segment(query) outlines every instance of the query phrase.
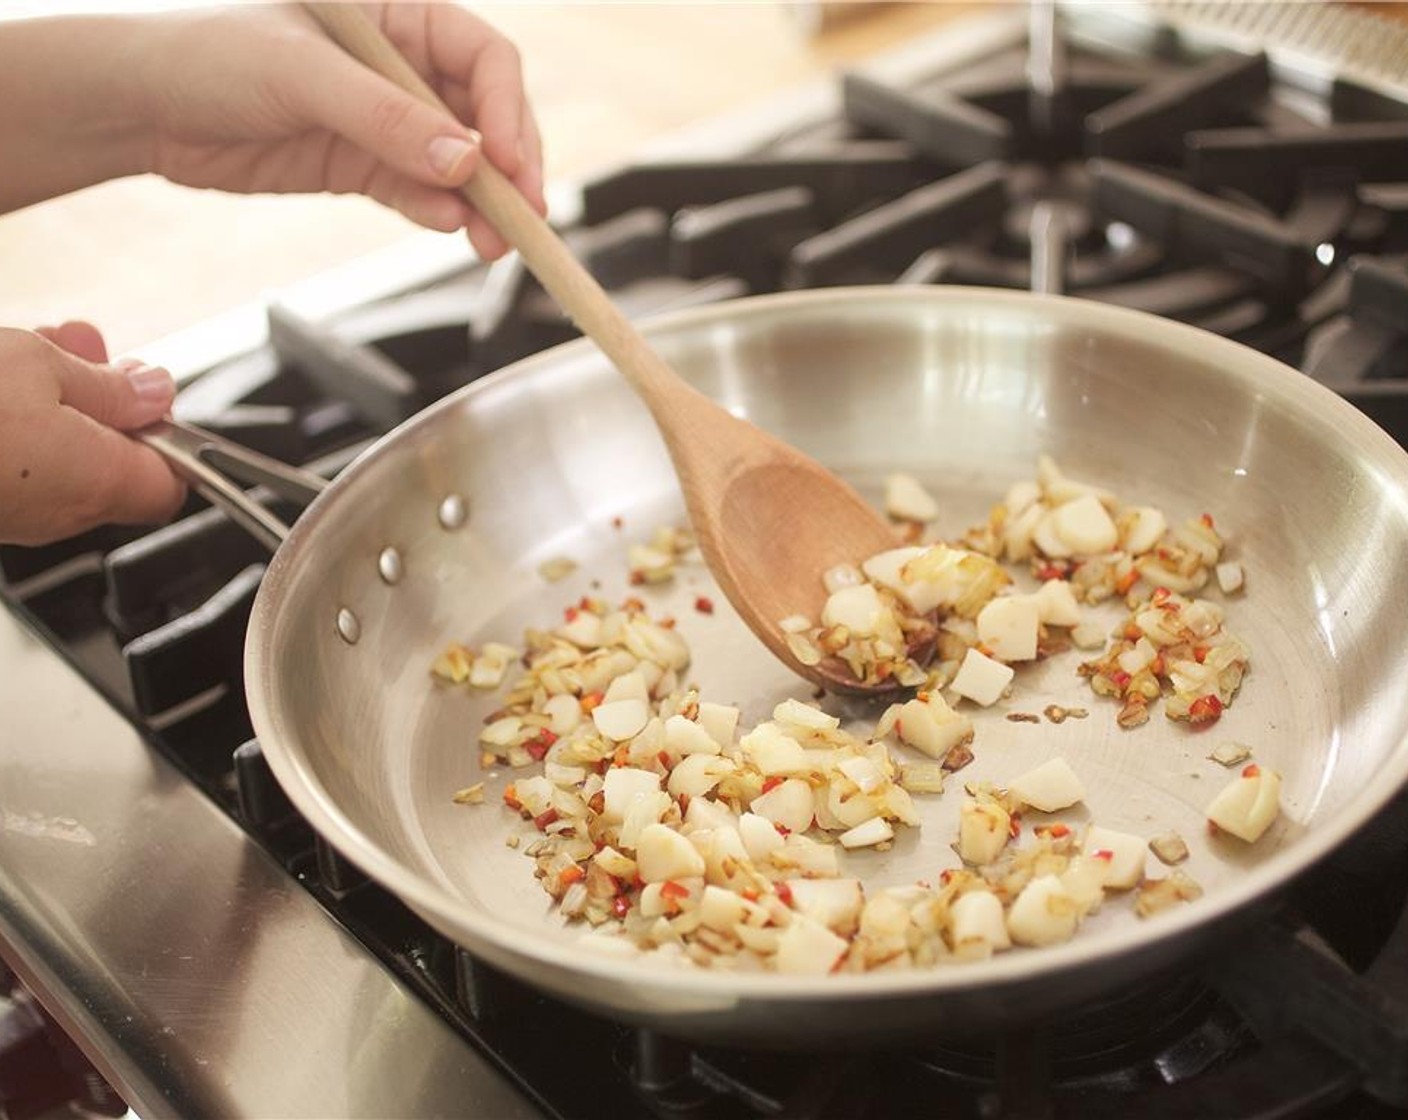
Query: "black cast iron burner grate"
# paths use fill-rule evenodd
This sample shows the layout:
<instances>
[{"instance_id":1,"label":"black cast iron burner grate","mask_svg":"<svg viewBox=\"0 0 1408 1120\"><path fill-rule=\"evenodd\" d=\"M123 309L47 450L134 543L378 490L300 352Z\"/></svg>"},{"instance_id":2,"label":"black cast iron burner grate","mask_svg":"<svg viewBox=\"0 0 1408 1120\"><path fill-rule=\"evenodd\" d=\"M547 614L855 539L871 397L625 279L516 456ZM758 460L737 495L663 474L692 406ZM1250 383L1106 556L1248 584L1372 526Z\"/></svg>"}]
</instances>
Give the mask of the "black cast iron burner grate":
<instances>
[{"instance_id":1,"label":"black cast iron burner grate","mask_svg":"<svg viewBox=\"0 0 1408 1120\"><path fill-rule=\"evenodd\" d=\"M1003 51L908 87L854 74L842 81L842 115L800 127L744 159L638 165L586 187L583 226L568 233L594 273L633 315L804 286L883 282L976 284L1078 294L1187 321L1238 339L1301 367L1408 441L1408 106L1340 81L1312 106L1283 93L1262 55L1190 56L1175 35L1158 36L1156 54L1135 58L1066 44L1048 11L1039 11L1028 50ZM0 548L0 588L90 680L146 727L149 739L293 872L338 920L553 1115L877 1117L923 1112L959 1117L1398 1116L1408 1104L1408 802L1403 801L1297 887L1287 908L1225 953L1118 1001L1003 1037L826 1058L697 1048L581 1014L476 964L345 862L292 812L251 737L238 653L265 557L218 512L193 503L184 518L153 533L106 529L44 549ZM247 445L332 476L374 437L462 383L576 334L518 261L508 259L319 323L273 307L267 347L209 371L181 395L184 415Z\"/></svg>"}]
</instances>

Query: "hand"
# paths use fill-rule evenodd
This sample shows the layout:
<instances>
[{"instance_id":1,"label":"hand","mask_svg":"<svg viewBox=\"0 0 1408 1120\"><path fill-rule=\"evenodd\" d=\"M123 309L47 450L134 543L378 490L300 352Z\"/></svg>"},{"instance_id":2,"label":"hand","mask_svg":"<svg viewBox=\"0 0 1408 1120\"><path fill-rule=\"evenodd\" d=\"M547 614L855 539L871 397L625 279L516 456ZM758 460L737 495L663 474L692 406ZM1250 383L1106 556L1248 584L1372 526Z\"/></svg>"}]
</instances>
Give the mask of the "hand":
<instances>
[{"instance_id":1,"label":"hand","mask_svg":"<svg viewBox=\"0 0 1408 1120\"><path fill-rule=\"evenodd\" d=\"M110 365L101 335L89 324L77 322L35 332L0 328L0 542L38 544L67 537L105 522L140 523L164 520L180 509L186 489L157 453L122 434L150 424L168 412L176 389L169 373L133 360Z\"/></svg>"},{"instance_id":2,"label":"hand","mask_svg":"<svg viewBox=\"0 0 1408 1120\"><path fill-rule=\"evenodd\" d=\"M432 3L363 4L392 42L441 95L458 119L428 106L347 55L304 12L293 7L260 7L198 13L155 21L150 62L139 69L154 135L151 168L177 183L238 191L363 192L430 228L449 232L465 226L476 249L487 259L501 255L508 247L454 188L468 180L482 151L543 212L541 139L524 91L518 53L512 44L490 26L457 6Z\"/></svg>"}]
</instances>

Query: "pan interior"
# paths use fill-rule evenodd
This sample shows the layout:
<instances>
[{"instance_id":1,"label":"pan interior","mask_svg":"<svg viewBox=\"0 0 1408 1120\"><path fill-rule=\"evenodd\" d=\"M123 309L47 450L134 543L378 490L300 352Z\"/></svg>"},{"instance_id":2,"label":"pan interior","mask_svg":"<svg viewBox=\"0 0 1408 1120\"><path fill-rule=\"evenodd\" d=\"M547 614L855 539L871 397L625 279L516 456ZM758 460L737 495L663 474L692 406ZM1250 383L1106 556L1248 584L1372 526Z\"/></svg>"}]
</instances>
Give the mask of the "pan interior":
<instances>
[{"instance_id":1,"label":"pan interior","mask_svg":"<svg viewBox=\"0 0 1408 1120\"><path fill-rule=\"evenodd\" d=\"M1076 675L1077 651L1019 671L1012 698L977 716L976 759L941 797L918 797L924 827L903 832L891 851L847 854L847 866L873 884L912 882L957 864L952 849L963 780L1004 781L1053 756L1065 755L1087 785L1086 804L1058 817L1151 835L1175 828L1193 848L1186 870L1207 890L1201 908L1255 880L1267 887L1318 854L1316 836L1344 826L1382 786L1400 781L1405 769L1408 649L1397 621L1408 569L1403 457L1370 425L1270 360L1177 327L1070 301L893 291L761 300L684 317L652 333L668 360L710 396L825 462L878 502L886 473L910 471L938 497L944 536L978 522L1012 482L1033 476L1037 454L1051 452L1069 474L1180 518L1210 512L1247 570L1247 593L1227 601L1228 626L1251 646L1251 669L1238 700L1211 730L1194 733L1156 713L1146 727L1127 733ZM645 411L593 349L575 345L526 362L424 413L354 469L298 527L267 582L252 641L263 649L255 712L281 778L354 859L374 848L400 865L397 873L448 894L437 921L472 945L492 926L501 932L497 952L529 956L546 939L575 938L552 918L527 858L505 840L532 834L497 802L512 773L492 770L484 806L454 805L454 791L484 779L475 737L497 698L434 685L428 666L447 641L519 643L525 627L548 627L583 593L615 601L633 593L676 620L696 655L689 676L712 699L740 704L747 722L765 718L778 699L810 695L746 632L699 563L684 565L671 587L629 588L625 547L684 516L670 464ZM1281 820L1255 848L1207 836L1202 809L1232 774L1205 757L1222 741L1240 741L1285 777ZM1078 935L1135 941L1158 932L1115 900ZM1006 712L1039 712L1049 703L1086 706L1091 717L1057 725L1007 722ZM470 514L459 530L442 529L436 509L448 494L463 496ZM402 552L406 575L393 586L377 577L377 554L389 545ZM358 614L363 634L353 647L337 638L333 619L343 606ZM537 566L561 555L579 564L570 578L547 584ZM827 703L850 718L873 721L879 711ZM713 599L712 616L693 609L698 596Z\"/></svg>"}]
</instances>

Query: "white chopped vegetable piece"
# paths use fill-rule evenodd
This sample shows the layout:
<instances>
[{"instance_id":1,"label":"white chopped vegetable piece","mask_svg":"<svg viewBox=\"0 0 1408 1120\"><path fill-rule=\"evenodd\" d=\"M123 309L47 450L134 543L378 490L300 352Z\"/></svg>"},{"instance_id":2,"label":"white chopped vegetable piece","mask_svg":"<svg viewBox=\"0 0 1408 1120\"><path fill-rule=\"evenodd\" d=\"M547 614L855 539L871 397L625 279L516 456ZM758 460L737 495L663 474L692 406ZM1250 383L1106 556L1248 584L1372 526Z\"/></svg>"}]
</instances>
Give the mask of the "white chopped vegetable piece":
<instances>
[{"instance_id":1,"label":"white chopped vegetable piece","mask_svg":"<svg viewBox=\"0 0 1408 1120\"><path fill-rule=\"evenodd\" d=\"M1040 622L1039 606L1031 596L1008 596L994 599L982 608L977 618L979 640L989 648L997 659L1007 662L1032 660L1036 657Z\"/></svg>"},{"instance_id":2,"label":"white chopped vegetable piece","mask_svg":"<svg viewBox=\"0 0 1408 1120\"><path fill-rule=\"evenodd\" d=\"M640 670L634 670L614 678L605 691L602 702L609 704L620 700L633 699L648 701L649 693L644 676Z\"/></svg>"},{"instance_id":3,"label":"white chopped vegetable piece","mask_svg":"<svg viewBox=\"0 0 1408 1120\"><path fill-rule=\"evenodd\" d=\"M1081 781L1063 757L1056 757L1011 781L1009 785L1009 792L1022 803L1043 812L1053 812L1069 807L1084 799L1085 792Z\"/></svg>"},{"instance_id":4,"label":"white chopped vegetable piece","mask_svg":"<svg viewBox=\"0 0 1408 1120\"><path fill-rule=\"evenodd\" d=\"M1125 651L1118 656L1117 661L1120 668L1131 676L1138 673L1151 663L1157 655L1158 651L1146 637L1141 637L1132 648Z\"/></svg>"},{"instance_id":5,"label":"white chopped vegetable piece","mask_svg":"<svg viewBox=\"0 0 1408 1120\"><path fill-rule=\"evenodd\" d=\"M515 716L507 716L490 723L480 732L479 741L487 746L502 747L511 745L519 740L523 730L522 720Z\"/></svg>"},{"instance_id":6,"label":"white chopped vegetable piece","mask_svg":"<svg viewBox=\"0 0 1408 1120\"><path fill-rule=\"evenodd\" d=\"M805 781L794 778L788 778L767 792L755 797L750 806L752 812L786 828L792 832L802 832L810 827L815 810L812 787Z\"/></svg>"},{"instance_id":7,"label":"white chopped vegetable piece","mask_svg":"<svg viewBox=\"0 0 1408 1120\"><path fill-rule=\"evenodd\" d=\"M582 716L581 705L579 699L569 693L562 693L548 698L543 707L543 714L549 718L551 730L559 737L569 735L580 723Z\"/></svg>"},{"instance_id":8,"label":"white chopped vegetable piece","mask_svg":"<svg viewBox=\"0 0 1408 1120\"><path fill-rule=\"evenodd\" d=\"M1061 505L1085 496L1092 496L1106 504L1113 504L1113 497L1109 492L1090 484L1068 478L1050 456L1042 455L1038 460L1037 475L1043 494L1052 505Z\"/></svg>"},{"instance_id":9,"label":"white chopped vegetable piece","mask_svg":"<svg viewBox=\"0 0 1408 1120\"><path fill-rule=\"evenodd\" d=\"M472 656L466 648L455 643L447 648L438 655L431 668L432 674L441 679L455 684L464 683L468 678L472 662Z\"/></svg>"},{"instance_id":10,"label":"white chopped vegetable piece","mask_svg":"<svg viewBox=\"0 0 1408 1120\"><path fill-rule=\"evenodd\" d=\"M619 830L618 840L622 847L631 849L635 848L644 829L662 820L673 804L669 794L663 790L642 794L634 798L628 806Z\"/></svg>"},{"instance_id":11,"label":"white chopped vegetable piece","mask_svg":"<svg viewBox=\"0 0 1408 1120\"><path fill-rule=\"evenodd\" d=\"M976 866L984 866L996 860L1009 839L1010 816L1001 806L991 802L982 802L969 798L962 803L960 810L958 853L964 863Z\"/></svg>"},{"instance_id":12,"label":"white chopped vegetable piece","mask_svg":"<svg viewBox=\"0 0 1408 1120\"><path fill-rule=\"evenodd\" d=\"M963 894L952 903L949 910L950 930L955 947L970 943L986 945L995 951L1010 948L1011 940L1005 921L1001 902L993 892L984 890L974 890Z\"/></svg>"},{"instance_id":13,"label":"white chopped vegetable piece","mask_svg":"<svg viewBox=\"0 0 1408 1120\"><path fill-rule=\"evenodd\" d=\"M706 755L718 755L722 749L720 744L698 723L677 714L668 718L664 724L664 738L667 750L673 754L683 756Z\"/></svg>"},{"instance_id":14,"label":"white chopped vegetable piece","mask_svg":"<svg viewBox=\"0 0 1408 1120\"><path fill-rule=\"evenodd\" d=\"M661 582L673 576L675 557L671 554L648 545L634 544L628 547L628 565L632 573L637 573L648 583Z\"/></svg>"},{"instance_id":15,"label":"white chopped vegetable piece","mask_svg":"<svg viewBox=\"0 0 1408 1120\"><path fill-rule=\"evenodd\" d=\"M828 974L847 951L847 942L824 926L804 916L799 915L778 935L775 961L777 972L798 974Z\"/></svg>"},{"instance_id":16,"label":"white chopped vegetable piece","mask_svg":"<svg viewBox=\"0 0 1408 1120\"><path fill-rule=\"evenodd\" d=\"M736 770L738 765L731 760L714 754L693 754L685 757L671 770L667 783L668 792L673 796L697 798L711 791L722 779Z\"/></svg>"},{"instance_id":17,"label":"white chopped vegetable piece","mask_svg":"<svg viewBox=\"0 0 1408 1120\"><path fill-rule=\"evenodd\" d=\"M793 699L787 699L776 705L773 714L774 720L807 730L829 730L838 727L840 722L838 717L825 713L818 708Z\"/></svg>"},{"instance_id":18,"label":"white chopped vegetable piece","mask_svg":"<svg viewBox=\"0 0 1408 1120\"><path fill-rule=\"evenodd\" d=\"M925 700L913 699L898 706L893 725L901 741L933 758L943 759L953 747L973 737L973 723L967 716L954 711L939 693L931 691Z\"/></svg>"},{"instance_id":19,"label":"white chopped vegetable piece","mask_svg":"<svg viewBox=\"0 0 1408 1120\"><path fill-rule=\"evenodd\" d=\"M975 618L980 610L997 592L1011 583L1011 578L996 560L980 553L940 544L927 549L904 565L900 575L909 584L929 583L937 590L937 595L931 597L936 605L945 605L961 618ZM912 591L909 597L915 608L919 609Z\"/></svg>"},{"instance_id":20,"label":"white chopped vegetable piece","mask_svg":"<svg viewBox=\"0 0 1408 1120\"><path fill-rule=\"evenodd\" d=\"M797 879L789 881L795 911L843 935L853 933L858 925L863 903L863 892L859 879Z\"/></svg>"},{"instance_id":21,"label":"white chopped vegetable piece","mask_svg":"<svg viewBox=\"0 0 1408 1120\"><path fill-rule=\"evenodd\" d=\"M1280 774L1265 767L1251 765L1215 796L1206 813L1208 820L1219 829L1252 844L1265 833L1279 813Z\"/></svg>"},{"instance_id":22,"label":"white chopped vegetable piece","mask_svg":"<svg viewBox=\"0 0 1408 1120\"><path fill-rule=\"evenodd\" d=\"M1110 871L1105 883L1106 889L1125 890L1135 886L1144 878L1147 848L1145 838L1092 824L1085 834L1082 850L1086 856L1094 858L1106 858L1100 853L1109 852Z\"/></svg>"},{"instance_id":23,"label":"white chopped vegetable piece","mask_svg":"<svg viewBox=\"0 0 1408 1120\"><path fill-rule=\"evenodd\" d=\"M838 835L838 841L844 848L853 849L876 845L893 839L894 833L891 824L882 817L876 816Z\"/></svg>"},{"instance_id":24,"label":"white chopped vegetable piece","mask_svg":"<svg viewBox=\"0 0 1408 1120\"><path fill-rule=\"evenodd\" d=\"M1250 758L1252 753L1250 749L1244 745L1233 742L1222 742L1207 757L1226 767L1230 767L1238 765Z\"/></svg>"},{"instance_id":25,"label":"white chopped vegetable piece","mask_svg":"<svg viewBox=\"0 0 1408 1120\"><path fill-rule=\"evenodd\" d=\"M499 687L509 664L518 656L516 651L511 647L497 643L488 643L471 665L468 682L472 687L491 689Z\"/></svg>"},{"instance_id":26,"label":"white chopped vegetable piece","mask_svg":"<svg viewBox=\"0 0 1408 1120\"><path fill-rule=\"evenodd\" d=\"M1106 634L1104 629L1096 624L1087 622L1076 626L1072 629L1071 636L1073 643L1080 649L1099 649L1104 647L1106 642Z\"/></svg>"},{"instance_id":27,"label":"white chopped vegetable piece","mask_svg":"<svg viewBox=\"0 0 1408 1120\"><path fill-rule=\"evenodd\" d=\"M833 828L850 829L882 814L875 798L860 795L851 790L843 783L832 782L825 790L824 808L833 820L828 822Z\"/></svg>"},{"instance_id":28,"label":"white chopped vegetable piece","mask_svg":"<svg viewBox=\"0 0 1408 1120\"><path fill-rule=\"evenodd\" d=\"M820 663L822 659L822 651L802 633L787 633L786 640L789 650L799 663L805 666L814 666Z\"/></svg>"},{"instance_id":29,"label":"white chopped vegetable piece","mask_svg":"<svg viewBox=\"0 0 1408 1120\"><path fill-rule=\"evenodd\" d=\"M1031 540L1037 549L1047 557L1056 559L1072 556L1073 550L1058 530L1056 516L1057 510L1053 509L1044 512L1034 527Z\"/></svg>"},{"instance_id":30,"label":"white chopped vegetable piece","mask_svg":"<svg viewBox=\"0 0 1408 1120\"><path fill-rule=\"evenodd\" d=\"M544 776L555 785L562 787L570 787L580 785L585 779L587 775L586 767L562 765L549 759L544 764Z\"/></svg>"},{"instance_id":31,"label":"white chopped vegetable piece","mask_svg":"<svg viewBox=\"0 0 1408 1120\"><path fill-rule=\"evenodd\" d=\"M951 685L954 692L986 708L998 700L1015 675L1011 667L987 657L975 649L969 649Z\"/></svg>"},{"instance_id":32,"label":"white chopped vegetable piece","mask_svg":"<svg viewBox=\"0 0 1408 1120\"><path fill-rule=\"evenodd\" d=\"M1156 546L1167 528L1167 522L1163 513L1155 507L1140 506L1127 509L1120 518L1120 546L1131 555L1138 555L1147 552Z\"/></svg>"},{"instance_id":33,"label":"white chopped vegetable piece","mask_svg":"<svg viewBox=\"0 0 1408 1120\"><path fill-rule=\"evenodd\" d=\"M705 885L699 907L701 922L704 926L723 932L731 932L735 926L744 921L748 912L747 907L743 899L732 891L713 885Z\"/></svg>"},{"instance_id":34,"label":"white chopped vegetable piece","mask_svg":"<svg viewBox=\"0 0 1408 1120\"><path fill-rule=\"evenodd\" d=\"M554 788L546 778L541 776L536 776L515 782L515 794L525 810L531 815L535 816L543 812L551 805Z\"/></svg>"},{"instance_id":35,"label":"white chopped vegetable piece","mask_svg":"<svg viewBox=\"0 0 1408 1120\"><path fill-rule=\"evenodd\" d=\"M1135 898L1135 911L1138 917L1145 918L1152 916L1181 901L1193 901L1202 896L1203 890L1194 880L1181 870L1176 869L1165 879L1144 880Z\"/></svg>"},{"instance_id":36,"label":"white chopped vegetable piece","mask_svg":"<svg viewBox=\"0 0 1408 1120\"><path fill-rule=\"evenodd\" d=\"M1244 584L1244 570L1240 563L1232 561L1217 564L1215 570L1216 579L1220 588L1224 594L1232 594L1241 590Z\"/></svg>"},{"instance_id":37,"label":"white chopped vegetable piece","mask_svg":"<svg viewBox=\"0 0 1408 1120\"><path fill-rule=\"evenodd\" d=\"M585 649L594 649L602 644L602 619L597 615L589 611L578 611L572 618L557 629L556 633L573 644Z\"/></svg>"},{"instance_id":38,"label":"white chopped vegetable piece","mask_svg":"<svg viewBox=\"0 0 1408 1120\"><path fill-rule=\"evenodd\" d=\"M1118 544L1118 532L1106 509L1095 495L1087 494L1059 506L1055 511L1055 530L1065 544L1077 554L1093 555L1110 551Z\"/></svg>"},{"instance_id":39,"label":"white chopped vegetable piece","mask_svg":"<svg viewBox=\"0 0 1408 1120\"><path fill-rule=\"evenodd\" d=\"M658 792L660 788L661 776L653 772L627 767L614 767L606 771L603 788L603 818L609 822L618 822L623 820L632 803L641 795Z\"/></svg>"},{"instance_id":40,"label":"white chopped vegetable piece","mask_svg":"<svg viewBox=\"0 0 1408 1120\"><path fill-rule=\"evenodd\" d=\"M696 910L700 904L705 886L702 880L697 878L675 879L668 881L672 884L669 891L664 890L664 881L647 883L641 892L639 903L641 915L648 918Z\"/></svg>"},{"instance_id":41,"label":"white chopped vegetable piece","mask_svg":"<svg viewBox=\"0 0 1408 1120\"><path fill-rule=\"evenodd\" d=\"M592 711L592 719L597 729L604 737L617 742L623 742L638 734L646 725L650 718L650 711L645 701L633 698L601 704Z\"/></svg>"},{"instance_id":42,"label":"white chopped vegetable piece","mask_svg":"<svg viewBox=\"0 0 1408 1120\"><path fill-rule=\"evenodd\" d=\"M705 876L705 859L687 838L665 825L654 822L643 829L636 845L636 858L639 876L646 884Z\"/></svg>"},{"instance_id":43,"label":"white chopped vegetable piece","mask_svg":"<svg viewBox=\"0 0 1408 1120\"><path fill-rule=\"evenodd\" d=\"M1038 501L1027 506L1018 513L1010 514L1003 530L1003 545L1009 559L1018 562L1029 558L1032 553L1035 532L1049 511L1049 507L1045 503Z\"/></svg>"},{"instance_id":44,"label":"white chopped vegetable piece","mask_svg":"<svg viewBox=\"0 0 1408 1120\"><path fill-rule=\"evenodd\" d=\"M1003 501L1009 517L1019 515L1041 499L1041 488L1035 481L1025 480L1013 484L1005 494Z\"/></svg>"},{"instance_id":45,"label":"white chopped vegetable piece","mask_svg":"<svg viewBox=\"0 0 1408 1120\"><path fill-rule=\"evenodd\" d=\"M838 565L826 571L823 576L823 583L828 594L846 587L855 586L865 582L865 577L859 568L852 564L847 563Z\"/></svg>"},{"instance_id":46,"label":"white chopped vegetable piece","mask_svg":"<svg viewBox=\"0 0 1408 1120\"><path fill-rule=\"evenodd\" d=\"M854 587L844 588L828 596L822 614L822 623L827 627L844 626L854 637L873 637L881 625L882 617L886 609L874 587L868 583Z\"/></svg>"},{"instance_id":47,"label":"white chopped vegetable piece","mask_svg":"<svg viewBox=\"0 0 1408 1120\"><path fill-rule=\"evenodd\" d=\"M870 793L881 786L886 780L885 772L877 762L867 756L859 756L843 759L835 768L856 785L862 793Z\"/></svg>"},{"instance_id":48,"label":"white chopped vegetable piece","mask_svg":"<svg viewBox=\"0 0 1408 1120\"><path fill-rule=\"evenodd\" d=\"M602 870L611 875L621 878L632 879L637 870L635 861L609 845L596 852L593 860Z\"/></svg>"},{"instance_id":49,"label":"white chopped vegetable piece","mask_svg":"<svg viewBox=\"0 0 1408 1120\"><path fill-rule=\"evenodd\" d=\"M634 619L625 629L623 637L627 649L637 657L654 661L666 669L683 670L689 663L689 648L683 637L676 631L642 619Z\"/></svg>"},{"instance_id":50,"label":"white chopped vegetable piece","mask_svg":"<svg viewBox=\"0 0 1408 1120\"><path fill-rule=\"evenodd\" d=\"M684 816L684 824L691 830L708 830L713 831L725 828L737 829L739 821L738 817L728 806L702 796L697 796L691 798Z\"/></svg>"},{"instance_id":51,"label":"white chopped vegetable piece","mask_svg":"<svg viewBox=\"0 0 1408 1120\"><path fill-rule=\"evenodd\" d=\"M785 840L778 832L772 821L754 812L745 812L739 818L738 831L750 860L756 864L763 864L770 854L783 846Z\"/></svg>"},{"instance_id":52,"label":"white chopped vegetable piece","mask_svg":"<svg viewBox=\"0 0 1408 1120\"><path fill-rule=\"evenodd\" d=\"M1081 916L1099 908L1103 901L1104 889L1108 882L1111 868L1110 861L1103 858L1098 859L1083 855L1074 857L1060 875L1062 885L1076 902Z\"/></svg>"},{"instance_id":53,"label":"white chopped vegetable piece","mask_svg":"<svg viewBox=\"0 0 1408 1120\"><path fill-rule=\"evenodd\" d=\"M740 715L739 708L702 700L699 704L698 722L715 742L723 746L731 746Z\"/></svg>"},{"instance_id":54,"label":"white chopped vegetable piece","mask_svg":"<svg viewBox=\"0 0 1408 1120\"><path fill-rule=\"evenodd\" d=\"M839 875L838 846L819 843L800 833L793 833L785 838L782 846L771 854L768 861L772 867L797 873L808 878L834 878Z\"/></svg>"},{"instance_id":55,"label":"white chopped vegetable piece","mask_svg":"<svg viewBox=\"0 0 1408 1120\"><path fill-rule=\"evenodd\" d=\"M804 772L809 768L805 750L795 739L785 734L777 724L766 721L741 738L739 745L747 758L766 776Z\"/></svg>"},{"instance_id":56,"label":"white chopped vegetable piece","mask_svg":"<svg viewBox=\"0 0 1408 1120\"><path fill-rule=\"evenodd\" d=\"M884 505L886 513L895 518L920 522L927 522L935 519L938 515L937 503L917 479L905 473L893 473L885 479L885 498Z\"/></svg>"},{"instance_id":57,"label":"white chopped vegetable piece","mask_svg":"<svg viewBox=\"0 0 1408 1120\"><path fill-rule=\"evenodd\" d=\"M1080 913L1080 905L1056 875L1044 875L1034 879L1026 885L1013 903L1007 915L1007 927L1012 940L1019 944L1038 947L1059 943L1070 939L1076 930Z\"/></svg>"},{"instance_id":58,"label":"white chopped vegetable piece","mask_svg":"<svg viewBox=\"0 0 1408 1120\"><path fill-rule=\"evenodd\" d=\"M556 556L543 561L538 567L539 575L546 581L551 583L560 581L576 570L578 566L576 561L568 557L562 556Z\"/></svg>"},{"instance_id":59,"label":"white chopped vegetable piece","mask_svg":"<svg viewBox=\"0 0 1408 1120\"><path fill-rule=\"evenodd\" d=\"M1040 622L1044 624L1065 627L1075 627L1081 623L1081 610L1069 582L1062 580L1047 580L1030 598L1035 601Z\"/></svg>"},{"instance_id":60,"label":"white chopped vegetable piece","mask_svg":"<svg viewBox=\"0 0 1408 1120\"><path fill-rule=\"evenodd\" d=\"M903 547L876 554L864 562L862 566L864 573L871 581L896 593L917 613L926 613L935 609L943 600L944 589L938 582L907 579L904 574L907 565L924 554L926 550L920 547Z\"/></svg>"}]
</instances>

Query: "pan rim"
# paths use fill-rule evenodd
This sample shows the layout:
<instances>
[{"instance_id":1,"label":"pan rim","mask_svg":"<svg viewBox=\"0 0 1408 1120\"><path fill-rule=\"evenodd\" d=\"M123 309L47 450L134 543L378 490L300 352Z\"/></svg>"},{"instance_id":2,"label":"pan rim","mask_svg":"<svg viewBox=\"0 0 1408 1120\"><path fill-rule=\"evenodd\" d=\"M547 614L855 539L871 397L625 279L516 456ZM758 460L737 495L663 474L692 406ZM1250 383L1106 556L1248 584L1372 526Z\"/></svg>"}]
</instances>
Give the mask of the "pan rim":
<instances>
[{"instance_id":1,"label":"pan rim","mask_svg":"<svg viewBox=\"0 0 1408 1120\"><path fill-rule=\"evenodd\" d=\"M1408 732L1393 746L1376 782L1363 785L1345 805L1219 891L1150 921L1082 934L1063 944L954 966L820 977L659 967L642 970L640 958L593 953L554 933L501 924L382 850L341 810L294 751L284 750L280 719L271 714L279 686L268 647L275 616L301 546L388 445L512 377L518 379L597 350L589 339L577 339L535 354L474 381L421 411L383 436L342 473L301 516L271 562L253 603L245 649L246 692L253 726L279 784L314 829L367 874L470 950L480 941L503 955L588 976L593 982L662 987L711 1000L710 1006L758 999L803 1002L837 997L880 999L1014 985L1167 946L1198 928L1214 925L1280 890L1364 826L1408 781ZM1338 395L1292 367L1237 342L1153 314L1078 298L959 286L876 285L769 294L653 316L639 324L647 338L784 310L866 300L882 304L923 303L1040 308L1052 327L1099 329L1212 363L1265 398L1286 405L1306 419L1343 428L1385 492L1396 483L1399 504L1408 503L1408 454L1380 427Z\"/></svg>"}]
</instances>

